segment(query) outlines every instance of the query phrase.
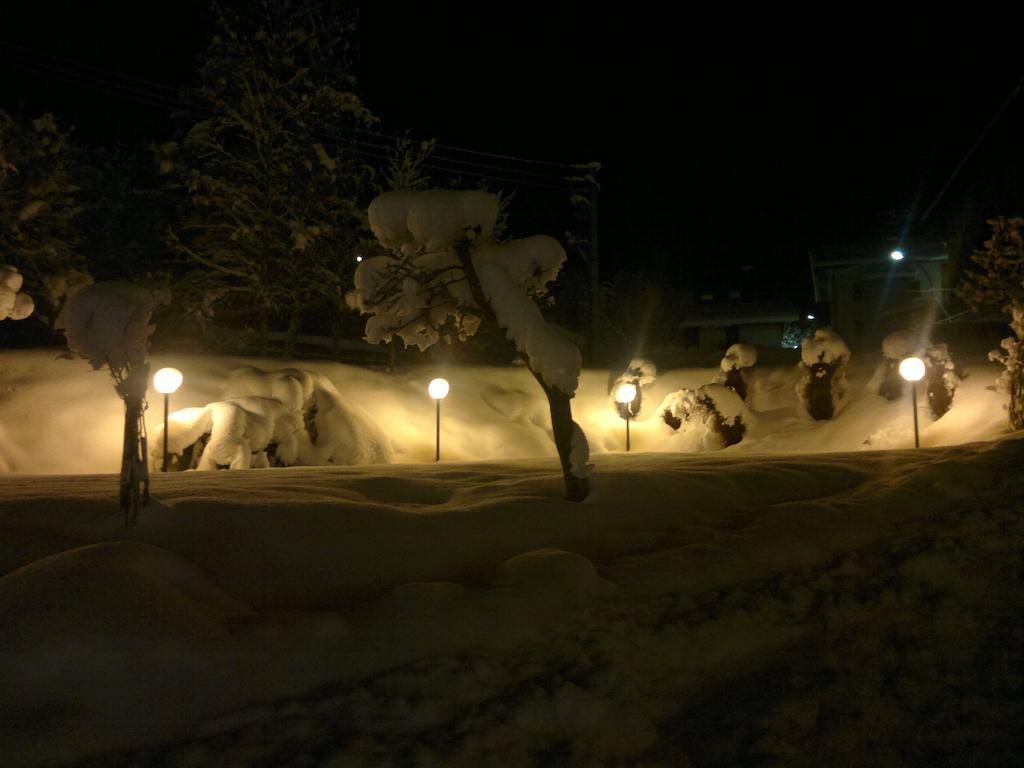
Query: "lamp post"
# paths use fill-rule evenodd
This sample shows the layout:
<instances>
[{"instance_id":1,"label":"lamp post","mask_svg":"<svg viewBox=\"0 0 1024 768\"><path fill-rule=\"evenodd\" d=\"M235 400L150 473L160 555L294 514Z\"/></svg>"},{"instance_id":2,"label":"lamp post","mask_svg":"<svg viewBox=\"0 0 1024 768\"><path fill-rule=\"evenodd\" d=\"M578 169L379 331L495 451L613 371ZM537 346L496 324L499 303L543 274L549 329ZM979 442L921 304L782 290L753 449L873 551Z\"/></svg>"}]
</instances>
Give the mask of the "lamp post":
<instances>
[{"instance_id":1,"label":"lamp post","mask_svg":"<svg viewBox=\"0 0 1024 768\"><path fill-rule=\"evenodd\" d=\"M169 398L171 394L177 391L183 380L183 375L178 369L171 367L164 367L155 373L153 381L155 390L164 395L164 420L163 443L163 455L162 472L167 472L169 465L168 443L169 431Z\"/></svg>"},{"instance_id":2,"label":"lamp post","mask_svg":"<svg viewBox=\"0 0 1024 768\"><path fill-rule=\"evenodd\" d=\"M637 393L637 388L635 384L631 383L623 383L617 389L615 395L616 402L622 405L626 414L625 418L626 424L626 451L630 452L630 422L632 415L632 404L636 397Z\"/></svg>"},{"instance_id":3,"label":"lamp post","mask_svg":"<svg viewBox=\"0 0 1024 768\"><path fill-rule=\"evenodd\" d=\"M436 401L436 441L435 462L438 462L440 458L440 418L441 400L445 398L449 392L449 382L443 378L435 378L428 383L428 393L432 399Z\"/></svg>"},{"instance_id":4,"label":"lamp post","mask_svg":"<svg viewBox=\"0 0 1024 768\"><path fill-rule=\"evenodd\" d=\"M919 448L919 437L917 407L917 396L916 394L917 382L923 378L925 374L925 364L919 357L907 357L899 364L899 372L902 378L909 382L911 387L914 428L915 448Z\"/></svg>"}]
</instances>

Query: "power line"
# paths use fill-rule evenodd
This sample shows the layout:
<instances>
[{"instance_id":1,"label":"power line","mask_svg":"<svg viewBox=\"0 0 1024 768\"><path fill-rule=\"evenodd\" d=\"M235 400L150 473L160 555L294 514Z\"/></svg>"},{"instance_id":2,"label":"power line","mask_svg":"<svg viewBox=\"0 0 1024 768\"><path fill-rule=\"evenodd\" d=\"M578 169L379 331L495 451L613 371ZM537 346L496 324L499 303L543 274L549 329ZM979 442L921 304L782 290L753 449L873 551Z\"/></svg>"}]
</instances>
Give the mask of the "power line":
<instances>
[{"instance_id":1,"label":"power line","mask_svg":"<svg viewBox=\"0 0 1024 768\"><path fill-rule=\"evenodd\" d=\"M920 219L920 223L924 223L932 211L941 200L947 190L1005 111L1021 91L1024 86L1024 77L1023 75L998 109L987 125L950 175L934 199Z\"/></svg>"},{"instance_id":2,"label":"power line","mask_svg":"<svg viewBox=\"0 0 1024 768\"><path fill-rule=\"evenodd\" d=\"M1 48L0 53L20 69L111 96L172 112L182 109L192 109L213 117L215 113L196 104L100 76L72 70L66 67L33 59ZM593 182L583 178L576 178L509 166L463 159L445 154L431 153L424 162L425 167L442 172L536 187L572 191ZM393 145L381 144L352 136L348 138L362 154L388 163L393 157L373 152L373 148L383 152L399 151L401 143L416 140L355 128L350 132L387 142L392 141ZM573 165L521 158L446 145L435 144L434 147L467 154L572 171L577 172L597 169L593 165ZM75 66L130 80L171 92L176 90L168 86L49 54L42 54ZM336 140L338 136L317 135L321 138ZM34 51L24 46L13 45L21 50ZM449 165L466 166L465 168L453 168Z\"/></svg>"},{"instance_id":3,"label":"power line","mask_svg":"<svg viewBox=\"0 0 1024 768\"><path fill-rule=\"evenodd\" d=\"M30 55L46 57L82 69L88 69L122 79L132 81L167 91L176 97L179 93L179 89L165 84L82 62L64 57L48 52L5 40L0 41L4 47L18 49Z\"/></svg>"}]
</instances>

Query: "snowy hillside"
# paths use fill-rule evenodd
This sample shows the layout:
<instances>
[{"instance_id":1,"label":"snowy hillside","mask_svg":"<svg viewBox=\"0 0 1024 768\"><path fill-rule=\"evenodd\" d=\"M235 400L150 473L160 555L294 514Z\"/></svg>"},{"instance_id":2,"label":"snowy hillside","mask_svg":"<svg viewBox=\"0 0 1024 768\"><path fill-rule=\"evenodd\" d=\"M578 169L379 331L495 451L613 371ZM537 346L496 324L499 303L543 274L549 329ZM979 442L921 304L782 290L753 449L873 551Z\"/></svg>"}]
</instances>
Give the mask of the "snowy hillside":
<instances>
[{"instance_id":1,"label":"snowy hillside","mask_svg":"<svg viewBox=\"0 0 1024 768\"><path fill-rule=\"evenodd\" d=\"M717 370L669 371L648 392L633 430L635 453L620 453L624 429L607 394L614 375L585 371L574 407L594 449L594 491L584 503L566 502L535 385L524 370L447 370L453 391L442 407L442 464L432 464L434 413L424 385L438 370L385 374L334 365L315 366L347 397L356 397L392 440L396 464L154 474L151 503L131 530L122 527L114 475L117 464L120 405L106 377L45 353L0 354L0 537L0 754L5 765L402 765L435 766L1007 765L1018 755L1024 598L1020 579L1024 442L1006 433L1001 397L987 390L995 369L973 368L947 417L925 427L922 450L868 451L865 445L911 444L909 402L884 400L865 391L873 366L851 369L848 400L833 422L815 423L797 413L794 370L766 367L752 382L750 434L739 444L720 451L689 452L706 445L648 413L672 390L706 384ZM154 361L179 365L187 376L172 408L203 405L222 396L230 364L214 357Z\"/></svg>"}]
</instances>

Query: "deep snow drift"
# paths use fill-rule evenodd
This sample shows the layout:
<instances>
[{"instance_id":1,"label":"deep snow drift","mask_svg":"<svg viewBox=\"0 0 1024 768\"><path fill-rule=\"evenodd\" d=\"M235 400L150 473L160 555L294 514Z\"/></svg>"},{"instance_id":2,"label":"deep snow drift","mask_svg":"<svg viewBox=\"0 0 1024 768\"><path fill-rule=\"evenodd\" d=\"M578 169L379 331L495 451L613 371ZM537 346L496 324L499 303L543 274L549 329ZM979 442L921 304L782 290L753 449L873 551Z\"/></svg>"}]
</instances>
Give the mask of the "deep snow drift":
<instances>
[{"instance_id":1,"label":"deep snow drift","mask_svg":"<svg viewBox=\"0 0 1024 768\"><path fill-rule=\"evenodd\" d=\"M333 433L335 450L310 447L301 463L431 462L434 458L435 410L425 386L435 376L447 376L452 391L442 404L441 445L443 460L511 459L555 456L546 401L531 374L523 368L421 368L389 374L346 365L305 361L296 366L308 372L308 390L316 390L323 431ZM59 473L116 472L120 466L123 405L110 388L109 378L80 361L61 360L50 351L0 352L0 472ZM893 402L877 395L876 373L882 357L856 356L847 368L847 395L832 421L816 422L803 415L794 389L801 376L795 353L793 366L757 366L743 370L748 382L745 438L729 452L797 452L900 448L914 445L909 391ZM184 384L171 400L171 412L199 408L237 396L271 396L286 401L304 396L275 386L280 377L254 378L251 365L268 372L282 369L281 360L262 361L238 358L158 355L151 360L151 371L170 364L184 372ZM920 409L923 447L991 439L1008 431L1004 395L989 390L1002 368L992 363L969 365L950 412L934 423L924 403ZM696 452L715 446L704 431L694 426L676 431L663 422L659 408L667 396L681 389L695 390L717 380L719 367L668 370L644 388L642 408L630 425L633 451ZM609 393L619 372L585 370L573 406L574 417L588 437L592 454L625 450L625 426ZM162 398L150 388L147 418L151 454L161 449ZM183 424L202 417L198 412L182 414Z\"/></svg>"},{"instance_id":2,"label":"deep snow drift","mask_svg":"<svg viewBox=\"0 0 1024 768\"><path fill-rule=\"evenodd\" d=\"M1006 765L1018 756L1024 598L1020 582L1024 441L1007 437L1001 397L987 390L996 368L971 368L950 413L925 427L924 446L1000 438L972 445L875 452L864 447L911 444L909 402L865 395L874 367L851 367L847 402L832 422L813 423L796 410L795 368L754 370L749 437L722 452L680 453L700 444L644 411L634 426L636 454L619 453L624 427L608 399L609 373L585 372L575 406L595 448L593 493L583 504L566 503L535 384L523 370L447 371L453 391L442 407L442 464L433 464L433 407L424 390L435 369L388 375L342 366L315 366L345 397L355 396L391 439L398 464L175 473L153 476L153 502L131 530L122 527L114 475L48 474L116 469L120 406L105 377L41 353L0 354L0 456L11 473L0 475L0 748L5 764L176 765ZM174 407L198 406L222 398L231 366L218 358L170 359L187 373ZM670 391L707 384L718 369L665 372L644 397L653 409Z\"/></svg>"}]
</instances>

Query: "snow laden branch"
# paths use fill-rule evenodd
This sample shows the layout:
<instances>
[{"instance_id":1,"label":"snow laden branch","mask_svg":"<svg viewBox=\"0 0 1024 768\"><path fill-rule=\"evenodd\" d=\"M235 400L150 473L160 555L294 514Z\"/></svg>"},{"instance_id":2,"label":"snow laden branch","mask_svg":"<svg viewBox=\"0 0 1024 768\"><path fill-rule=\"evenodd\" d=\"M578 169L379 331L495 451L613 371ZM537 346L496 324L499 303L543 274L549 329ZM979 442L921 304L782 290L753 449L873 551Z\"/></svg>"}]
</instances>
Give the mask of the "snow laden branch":
<instances>
[{"instance_id":1,"label":"snow laden branch","mask_svg":"<svg viewBox=\"0 0 1024 768\"><path fill-rule=\"evenodd\" d=\"M568 499L582 500L588 495L589 451L584 433L572 419L570 401L577 389L581 363L579 350L545 321L534 299L545 295L566 259L564 248L551 237L537 236L500 243L491 238L499 213L499 198L481 191L389 191L377 197L369 206L369 225L388 254L364 260L355 272L355 288L346 295L349 305L370 316L366 326L366 340L375 344L399 336L406 345L425 350L444 336L454 335L463 341L475 333L483 320L499 326L524 359L548 398L555 442L562 465Z\"/></svg>"},{"instance_id":2,"label":"snow laden branch","mask_svg":"<svg viewBox=\"0 0 1024 768\"><path fill-rule=\"evenodd\" d=\"M18 320L24 319L31 315L34 309L34 301L30 296L22 292L23 276L15 267L7 265L0 265L0 321L7 319Z\"/></svg>"}]
</instances>

